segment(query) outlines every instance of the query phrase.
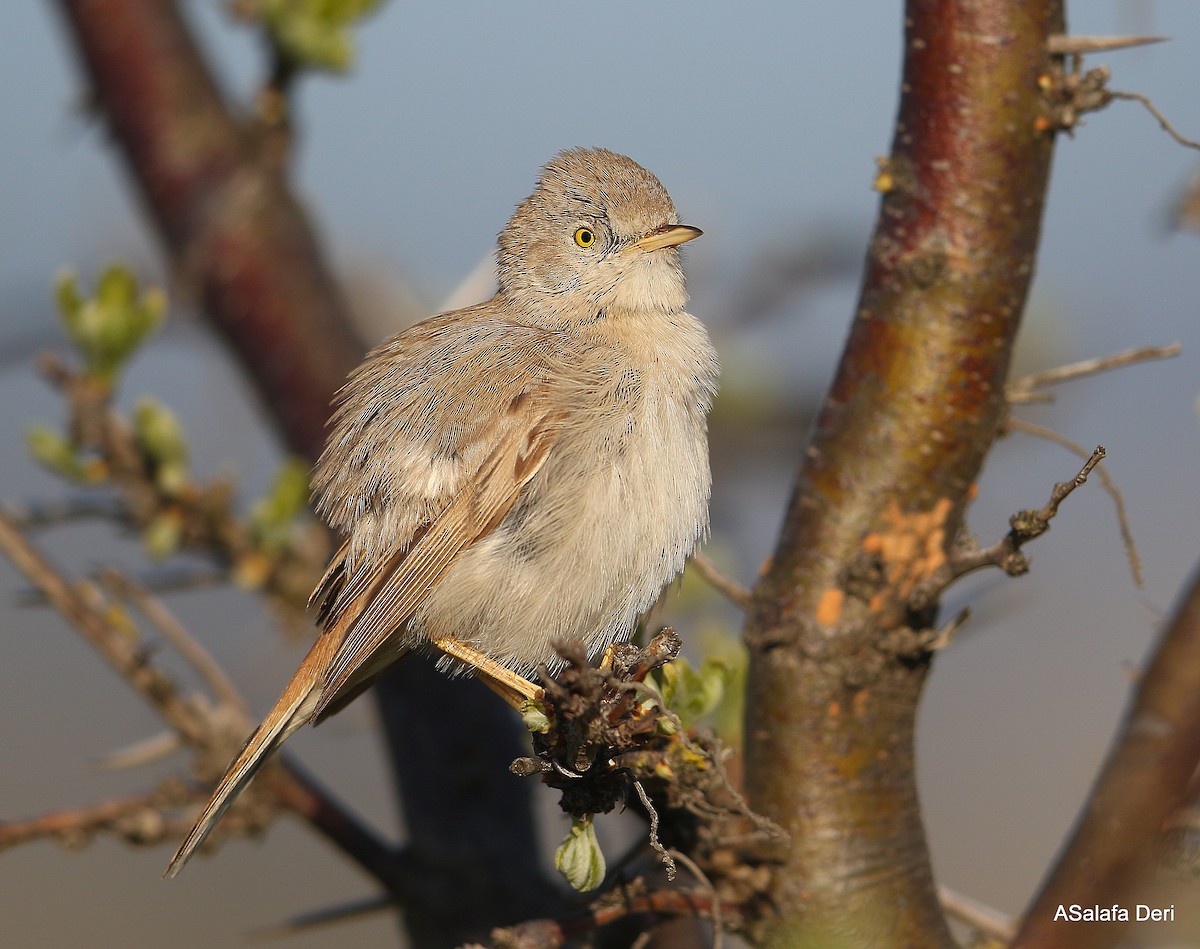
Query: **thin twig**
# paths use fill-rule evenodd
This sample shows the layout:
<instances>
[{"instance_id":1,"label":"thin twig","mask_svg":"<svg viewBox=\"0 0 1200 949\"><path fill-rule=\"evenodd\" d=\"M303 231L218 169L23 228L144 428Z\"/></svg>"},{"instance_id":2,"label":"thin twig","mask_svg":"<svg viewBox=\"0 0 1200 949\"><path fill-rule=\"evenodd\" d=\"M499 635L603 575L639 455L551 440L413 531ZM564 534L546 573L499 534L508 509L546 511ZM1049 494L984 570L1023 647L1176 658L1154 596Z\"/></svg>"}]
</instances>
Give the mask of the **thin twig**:
<instances>
[{"instance_id":1,"label":"thin twig","mask_svg":"<svg viewBox=\"0 0 1200 949\"><path fill-rule=\"evenodd\" d=\"M143 740L122 747L106 755L96 763L101 770L111 771L122 770L143 766L166 758L180 750L184 747L183 741L175 731L167 730Z\"/></svg>"},{"instance_id":2,"label":"thin twig","mask_svg":"<svg viewBox=\"0 0 1200 949\"><path fill-rule=\"evenodd\" d=\"M698 574L712 587L743 609L748 608L752 595L750 590L736 581L725 576L708 556L697 551L692 557L691 561Z\"/></svg>"},{"instance_id":3,"label":"thin twig","mask_svg":"<svg viewBox=\"0 0 1200 949\"><path fill-rule=\"evenodd\" d=\"M1006 943L1012 939L1016 932L1016 926L1012 919L994 908L988 907L971 898L965 896L944 885L939 885L938 890L939 902L947 915L965 924L978 932Z\"/></svg>"},{"instance_id":4,"label":"thin twig","mask_svg":"<svg viewBox=\"0 0 1200 949\"><path fill-rule=\"evenodd\" d=\"M1046 529L1043 525L1056 515L1061 504L1073 491L1085 484L1090 474L1106 455L1106 451L1103 446L1097 446L1088 457L1083 466L1071 481L1055 483L1050 500L1046 506L1039 511L1033 512L1032 523L1025 527L1017 527L1015 524L1013 528L1031 536L1037 536Z\"/></svg>"},{"instance_id":5,"label":"thin twig","mask_svg":"<svg viewBox=\"0 0 1200 949\"><path fill-rule=\"evenodd\" d=\"M1024 544L1044 534L1048 529L1062 502L1075 490L1086 482L1089 475L1105 456L1105 449L1099 445L1088 457L1080 471L1069 481L1056 483L1047 504L1041 508L1021 511L1010 517L1010 531L993 545L983 548L964 544L954 549L943 565L927 579L915 587L910 597L910 605L914 608L922 608L932 602L949 584L971 572L989 566L998 566L1011 576L1020 576L1028 571L1028 562L1021 549Z\"/></svg>"},{"instance_id":6,"label":"thin twig","mask_svg":"<svg viewBox=\"0 0 1200 949\"><path fill-rule=\"evenodd\" d=\"M648 815L650 823L648 836L648 840L651 847L659 856L664 867L668 881L673 882L677 872L676 864L670 853L662 844L658 836L659 822L659 816L644 787L639 779L633 777L632 782L640 800Z\"/></svg>"},{"instance_id":7,"label":"thin twig","mask_svg":"<svg viewBox=\"0 0 1200 949\"><path fill-rule=\"evenodd\" d=\"M192 667L212 691L217 700L248 719L250 714L245 699L207 649L189 633L162 601L130 578L113 569L104 569L100 575L101 582L117 596L131 603L153 624Z\"/></svg>"},{"instance_id":8,"label":"thin twig","mask_svg":"<svg viewBox=\"0 0 1200 949\"><path fill-rule=\"evenodd\" d=\"M305 913L264 928L251 931L248 935L249 940L264 941L298 934L327 926L360 919L381 913L394 911L395 905L389 896L377 896Z\"/></svg>"},{"instance_id":9,"label":"thin twig","mask_svg":"<svg viewBox=\"0 0 1200 949\"><path fill-rule=\"evenodd\" d=\"M582 913L567 919L545 919L529 920L509 927L493 930L491 934L492 944L510 949L559 945L572 938L586 935L629 916L648 914L667 917L688 916L715 919L722 913L722 917L738 915L738 906L719 902L711 892L700 890L688 891L672 888L632 894L618 901L608 894L593 903Z\"/></svg>"},{"instance_id":10,"label":"thin twig","mask_svg":"<svg viewBox=\"0 0 1200 949\"><path fill-rule=\"evenodd\" d=\"M208 752L227 745L231 726L243 733L250 726L246 715L224 706L211 713L185 698L169 675L149 663L144 646L128 634L129 626L121 626L76 589L27 541L9 518L0 513L0 548L113 668L140 694L188 745ZM259 777L260 786L270 789L278 804L297 813L392 892L400 895L401 886L395 873L394 850L282 755L275 765L269 765ZM187 828L183 826L171 836L182 834ZM87 815L87 811L69 812Z\"/></svg>"},{"instance_id":11,"label":"thin twig","mask_svg":"<svg viewBox=\"0 0 1200 949\"><path fill-rule=\"evenodd\" d=\"M56 839L68 846L83 846L96 834L103 831L112 832L132 842L145 845L171 840L185 832L187 823L170 821L162 816L164 811L185 805L197 799L199 795L186 790L180 782L169 782L149 793L110 801L90 807L52 811L27 820L0 822L0 851L37 840Z\"/></svg>"},{"instance_id":12,"label":"thin twig","mask_svg":"<svg viewBox=\"0 0 1200 949\"><path fill-rule=\"evenodd\" d=\"M713 938L712 949L722 949L723 945L724 928L721 904L715 887L699 865L686 854L673 849L670 853L693 874L696 878L708 891L712 897L711 910L711 916L713 928Z\"/></svg>"},{"instance_id":13,"label":"thin twig","mask_svg":"<svg viewBox=\"0 0 1200 949\"><path fill-rule=\"evenodd\" d=\"M136 581L147 593L158 596L170 593L186 592L228 585L230 580L229 571L220 567L200 564L171 564L137 572ZM43 607L49 605L46 596L37 588L27 587L17 591L14 596L14 605L23 608ZM100 572L82 574L89 580L98 579ZM16 523L26 529L37 528L37 524L27 526L17 519Z\"/></svg>"},{"instance_id":14,"label":"thin twig","mask_svg":"<svg viewBox=\"0 0 1200 949\"><path fill-rule=\"evenodd\" d=\"M934 651L946 648L952 643L961 629L970 617L970 607L963 607L955 617L938 630L929 644L928 649Z\"/></svg>"},{"instance_id":15,"label":"thin twig","mask_svg":"<svg viewBox=\"0 0 1200 949\"><path fill-rule=\"evenodd\" d=\"M149 664L141 647L127 635L127 629L117 629L101 611L97 610L28 542L10 519L0 513L0 547L19 570L44 593L49 601L83 636L120 675L190 744L202 745L207 736L206 724L200 714L181 694L175 683L161 670Z\"/></svg>"},{"instance_id":16,"label":"thin twig","mask_svg":"<svg viewBox=\"0 0 1200 949\"><path fill-rule=\"evenodd\" d=\"M1103 490L1109 495L1113 502L1124 547L1134 583L1140 590L1144 585L1144 577L1142 564L1130 527L1122 494L1103 466L1096 471ZM1008 424L1009 428L1054 442L1080 458L1087 458L1089 454L1083 446L1052 430L1027 421L1009 417Z\"/></svg>"},{"instance_id":17,"label":"thin twig","mask_svg":"<svg viewBox=\"0 0 1200 949\"><path fill-rule=\"evenodd\" d=\"M51 500L38 500L23 502L4 501L2 508L3 514L22 529L47 527L87 518L121 519L124 512L121 504L112 495L95 493L74 495Z\"/></svg>"},{"instance_id":18,"label":"thin twig","mask_svg":"<svg viewBox=\"0 0 1200 949\"><path fill-rule=\"evenodd\" d=\"M1148 97L1140 93L1108 90L1111 98L1138 102L1143 105L1158 122L1163 129L1180 145L1200 151L1200 142L1187 138L1178 132L1162 112L1156 108Z\"/></svg>"},{"instance_id":19,"label":"thin twig","mask_svg":"<svg viewBox=\"0 0 1200 949\"><path fill-rule=\"evenodd\" d=\"M1035 401L1037 395L1034 390L1044 387L1116 369L1146 361L1170 358L1179 355L1183 347L1176 342L1164 346L1140 347L1109 355L1072 363L1040 372L1027 375L1017 380L1007 388L1007 396L1010 403Z\"/></svg>"}]
</instances>

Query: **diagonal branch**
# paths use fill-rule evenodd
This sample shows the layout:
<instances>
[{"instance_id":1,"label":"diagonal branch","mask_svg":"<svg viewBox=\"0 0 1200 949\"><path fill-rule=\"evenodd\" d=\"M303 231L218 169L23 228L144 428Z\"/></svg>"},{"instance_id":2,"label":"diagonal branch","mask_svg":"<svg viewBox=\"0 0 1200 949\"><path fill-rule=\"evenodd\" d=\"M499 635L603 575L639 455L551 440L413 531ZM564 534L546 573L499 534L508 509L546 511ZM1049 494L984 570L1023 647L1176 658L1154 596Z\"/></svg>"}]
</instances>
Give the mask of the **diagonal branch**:
<instances>
[{"instance_id":1,"label":"diagonal branch","mask_svg":"<svg viewBox=\"0 0 1200 949\"><path fill-rule=\"evenodd\" d=\"M1182 346L1177 342L1159 346L1139 347L1117 353L1073 363L1028 375L1014 381L1007 386L1009 403L1020 403L1050 400L1050 396L1039 391L1045 387L1121 368L1142 362L1173 358L1181 353Z\"/></svg>"},{"instance_id":2,"label":"diagonal branch","mask_svg":"<svg viewBox=\"0 0 1200 949\"><path fill-rule=\"evenodd\" d=\"M288 444L296 452L314 457L321 447L330 397L360 358L362 348L347 319L347 309L303 211L277 175L272 160L259 154L258 141L226 105L174 2L167 0L58 0L86 70L94 102L110 127L163 241L178 283L198 296L211 323L226 340L279 423Z\"/></svg>"},{"instance_id":3,"label":"diagonal branch","mask_svg":"<svg viewBox=\"0 0 1200 949\"><path fill-rule=\"evenodd\" d=\"M251 725L241 697L212 707L183 695L174 680L151 662L128 619L105 609L68 581L31 545L6 515L0 513L0 548L98 653L138 693L186 744L202 752L200 769L220 769ZM266 817L251 819L243 830L254 832L281 806L300 816L395 895L402 897L407 891L392 849L284 757L264 770L259 783L271 805ZM194 795L175 782L168 782L149 796L87 809L55 813L2 826L0 838L11 844L45 835L82 839L104 830L138 843L149 844L165 840L167 820L159 820L155 834L146 830L145 812L153 805L174 808L190 802ZM194 642L181 651L194 664L203 652ZM176 624L171 637L191 638ZM212 675L206 660L199 663L202 674ZM226 820L223 830L231 832L238 822ZM170 825L171 834L187 829Z\"/></svg>"},{"instance_id":4,"label":"diagonal branch","mask_svg":"<svg viewBox=\"0 0 1200 949\"><path fill-rule=\"evenodd\" d=\"M139 584L113 569L107 568L101 572L102 583L119 597L133 604L152 623L203 679L219 703L237 711L248 721L250 714L243 697L208 650L192 637L165 604Z\"/></svg>"},{"instance_id":5,"label":"diagonal branch","mask_svg":"<svg viewBox=\"0 0 1200 949\"><path fill-rule=\"evenodd\" d=\"M1200 576L1198 572L1161 640L1139 684L1124 723L1070 839L1026 914L1013 946L1028 949L1075 946L1104 947L1118 944L1127 927L1120 921L1063 925L1053 920L1058 904L1126 905L1162 852L1162 833L1169 818L1186 799L1189 784L1200 763Z\"/></svg>"},{"instance_id":6,"label":"diagonal branch","mask_svg":"<svg viewBox=\"0 0 1200 949\"><path fill-rule=\"evenodd\" d=\"M84 638L119 675L189 744L200 745L207 739L209 729L202 713L182 695L174 682L164 673L149 662L147 655L134 638L122 634L105 621L86 599L29 543L6 515L0 513L0 547L17 568L45 595L50 604L74 626Z\"/></svg>"},{"instance_id":7,"label":"diagonal branch","mask_svg":"<svg viewBox=\"0 0 1200 949\"><path fill-rule=\"evenodd\" d=\"M175 821L165 820L164 813L201 800L203 792L190 792L180 782L167 782L150 793L113 800L89 807L48 812L31 819L0 822L0 851L38 840L51 839L70 847L80 846L99 833L111 833L137 845L149 845L167 842L186 831L190 822L181 819Z\"/></svg>"},{"instance_id":8,"label":"diagonal branch","mask_svg":"<svg viewBox=\"0 0 1200 949\"><path fill-rule=\"evenodd\" d=\"M1134 584L1139 588L1144 586L1143 568L1128 518L1122 493L1104 467L1098 467L1097 472L1102 488L1109 496L1113 503L1119 530ZM1088 452L1081 445L1053 430L1022 419L1010 417L1007 424L1008 428L1048 440L1063 447L1069 452L1079 458L1088 459Z\"/></svg>"}]
</instances>

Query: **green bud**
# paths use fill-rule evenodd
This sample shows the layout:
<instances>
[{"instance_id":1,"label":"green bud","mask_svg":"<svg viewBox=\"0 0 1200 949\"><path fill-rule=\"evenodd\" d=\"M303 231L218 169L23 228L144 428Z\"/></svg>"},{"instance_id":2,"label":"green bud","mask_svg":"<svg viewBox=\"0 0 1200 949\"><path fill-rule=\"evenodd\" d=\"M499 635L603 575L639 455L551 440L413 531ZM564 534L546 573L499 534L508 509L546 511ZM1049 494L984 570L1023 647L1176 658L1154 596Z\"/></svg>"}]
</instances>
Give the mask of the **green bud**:
<instances>
[{"instance_id":1,"label":"green bud","mask_svg":"<svg viewBox=\"0 0 1200 949\"><path fill-rule=\"evenodd\" d=\"M292 537L297 518L306 511L310 492L308 463L298 458L288 458L277 472L268 494L254 503L250 512L250 524L259 547L268 551L277 551L286 547Z\"/></svg>"},{"instance_id":2,"label":"green bud","mask_svg":"<svg viewBox=\"0 0 1200 949\"><path fill-rule=\"evenodd\" d=\"M263 527L283 525L289 523L306 509L310 493L308 464L301 459L292 457L286 460L277 472L268 494L254 504L251 517L256 524Z\"/></svg>"},{"instance_id":3,"label":"green bud","mask_svg":"<svg viewBox=\"0 0 1200 949\"><path fill-rule=\"evenodd\" d=\"M68 336L81 354L88 372L110 381L128 357L160 324L166 311L166 297L160 289L150 288L140 294L136 280L129 270L119 265L112 265L98 277L95 296L90 299L83 297L74 272L64 271L56 278L55 296Z\"/></svg>"},{"instance_id":4,"label":"green bud","mask_svg":"<svg viewBox=\"0 0 1200 949\"><path fill-rule=\"evenodd\" d=\"M67 269L59 272L55 280L55 297L56 303L65 322L70 326L78 317L79 312L84 305L84 301L79 292L77 277L73 271Z\"/></svg>"},{"instance_id":5,"label":"green bud","mask_svg":"<svg viewBox=\"0 0 1200 949\"><path fill-rule=\"evenodd\" d=\"M74 480L82 480L85 476L85 471L74 444L57 430L47 425L33 425L26 431L26 447L33 460L50 470L64 477Z\"/></svg>"},{"instance_id":6,"label":"green bud","mask_svg":"<svg viewBox=\"0 0 1200 949\"><path fill-rule=\"evenodd\" d=\"M186 487L190 480L189 470L184 462L174 461L160 465L155 472L155 482L161 492L169 497L177 497Z\"/></svg>"},{"instance_id":7,"label":"green bud","mask_svg":"<svg viewBox=\"0 0 1200 949\"><path fill-rule=\"evenodd\" d=\"M331 72L346 72L354 63L354 28L360 19L379 5L379 0L265 0L263 7L263 26L280 56L296 65Z\"/></svg>"},{"instance_id":8,"label":"green bud","mask_svg":"<svg viewBox=\"0 0 1200 949\"><path fill-rule=\"evenodd\" d=\"M150 397L144 397L138 401L134 411L133 424L135 440L141 450L153 463L154 474L157 485L166 495L177 495L188 483L187 463L189 451L185 433L178 419L173 412L160 402Z\"/></svg>"},{"instance_id":9,"label":"green bud","mask_svg":"<svg viewBox=\"0 0 1200 949\"><path fill-rule=\"evenodd\" d=\"M111 265L102 272L97 282L95 300L102 308L123 309L131 307L136 301L137 293L137 281L129 270L119 265Z\"/></svg>"},{"instance_id":10,"label":"green bud","mask_svg":"<svg viewBox=\"0 0 1200 949\"><path fill-rule=\"evenodd\" d=\"M590 816L582 819L573 819L570 831L555 853L555 866L573 888L581 893L596 889L603 881L606 871L605 859L596 837L593 820Z\"/></svg>"},{"instance_id":11,"label":"green bud","mask_svg":"<svg viewBox=\"0 0 1200 949\"><path fill-rule=\"evenodd\" d=\"M142 533L143 546L151 558L158 560L167 558L178 550L182 541L182 524L178 513L169 510L161 513L152 519Z\"/></svg>"},{"instance_id":12,"label":"green bud","mask_svg":"<svg viewBox=\"0 0 1200 949\"><path fill-rule=\"evenodd\" d=\"M335 72L344 72L352 65L355 53L352 30L360 19L378 6L380 0L266 0L263 9L263 22L270 39L282 57L298 66Z\"/></svg>"}]
</instances>

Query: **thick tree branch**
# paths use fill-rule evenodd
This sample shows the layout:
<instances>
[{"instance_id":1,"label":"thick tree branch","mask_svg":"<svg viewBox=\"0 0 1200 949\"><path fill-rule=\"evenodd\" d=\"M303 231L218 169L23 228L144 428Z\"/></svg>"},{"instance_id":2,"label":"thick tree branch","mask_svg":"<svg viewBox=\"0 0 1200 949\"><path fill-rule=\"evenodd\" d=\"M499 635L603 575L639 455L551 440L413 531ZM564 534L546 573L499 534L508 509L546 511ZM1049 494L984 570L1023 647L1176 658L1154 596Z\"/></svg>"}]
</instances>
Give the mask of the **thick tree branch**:
<instances>
[{"instance_id":1,"label":"thick tree branch","mask_svg":"<svg viewBox=\"0 0 1200 949\"><path fill-rule=\"evenodd\" d=\"M908 605L912 590L945 563L982 461L1005 416L1005 375L1034 264L1053 138L1038 128L1044 109L1038 80L1063 68L1045 52L1049 36L1063 32L1062 3L912 0L907 4L904 82L893 147L875 182L883 197L857 314L837 375L817 420L770 569L757 586L745 631L751 652L746 733L750 805L788 828L793 850L771 893L780 913L760 934L767 945L951 946L933 885L913 774L913 721L928 667L928 653L913 650L912 632L933 626L937 604L915 614Z\"/></svg>"},{"instance_id":2,"label":"thick tree branch","mask_svg":"<svg viewBox=\"0 0 1200 949\"><path fill-rule=\"evenodd\" d=\"M188 32L176 4L162 0L58 0L89 76L94 102L108 122L162 238L179 281L198 295L210 320L231 345L295 451L312 457L321 448L330 397L360 358L362 347L346 318L346 308L303 211L259 152L254 135L230 113Z\"/></svg>"},{"instance_id":3,"label":"thick tree branch","mask_svg":"<svg viewBox=\"0 0 1200 949\"><path fill-rule=\"evenodd\" d=\"M1047 949L1085 944L1097 948L1119 944L1127 927L1120 922L1056 924L1053 917L1059 904L1126 905L1162 853L1164 826L1187 797L1189 784L1200 763L1200 577L1198 573L1165 633L1137 689L1124 724L1071 837L1027 913L1013 945L1022 949Z\"/></svg>"}]
</instances>

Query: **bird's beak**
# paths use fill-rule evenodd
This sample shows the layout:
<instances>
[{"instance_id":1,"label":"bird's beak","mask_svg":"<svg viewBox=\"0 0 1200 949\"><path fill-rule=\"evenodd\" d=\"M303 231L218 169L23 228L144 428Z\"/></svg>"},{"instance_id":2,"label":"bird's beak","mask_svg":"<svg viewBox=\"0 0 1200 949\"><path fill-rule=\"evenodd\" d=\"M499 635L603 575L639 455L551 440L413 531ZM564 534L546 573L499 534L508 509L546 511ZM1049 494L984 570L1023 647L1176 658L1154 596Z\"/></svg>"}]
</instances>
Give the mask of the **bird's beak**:
<instances>
[{"instance_id":1,"label":"bird's beak","mask_svg":"<svg viewBox=\"0 0 1200 949\"><path fill-rule=\"evenodd\" d=\"M703 232L697 228L680 224L661 226L635 242L633 246L648 251L679 245L701 236Z\"/></svg>"}]
</instances>

